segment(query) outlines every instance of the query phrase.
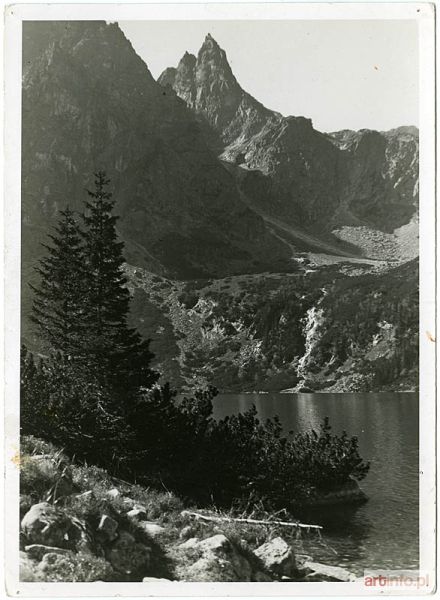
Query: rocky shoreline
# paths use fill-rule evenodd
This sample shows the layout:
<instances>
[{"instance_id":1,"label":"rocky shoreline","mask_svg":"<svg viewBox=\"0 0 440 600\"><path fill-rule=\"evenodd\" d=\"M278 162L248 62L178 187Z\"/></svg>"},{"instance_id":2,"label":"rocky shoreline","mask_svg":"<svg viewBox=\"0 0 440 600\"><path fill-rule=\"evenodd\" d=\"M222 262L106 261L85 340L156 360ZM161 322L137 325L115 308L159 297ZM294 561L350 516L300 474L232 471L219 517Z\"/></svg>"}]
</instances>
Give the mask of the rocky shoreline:
<instances>
[{"instance_id":1,"label":"rocky shoreline","mask_svg":"<svg viewBox=\"0 0 440 600\"><path fill-rule=\"evenodd\" d=\"M33 438L27 438L21 457L21 487L20 580L28 581L136 581L145 583L183 581L203 582L340 581L354 581L356 576L342 568L321 564L301 553L295 542L295 526L283 528L270 515L264 523L253 522L241 523L229 516L220 517L218 511L187 511L182 501L170 492L160 492L117 480L101 469L72 464L51 446ZM355 493L355 486L349 486L337 499L348 498Z\"/></svg>"}]
</instances>

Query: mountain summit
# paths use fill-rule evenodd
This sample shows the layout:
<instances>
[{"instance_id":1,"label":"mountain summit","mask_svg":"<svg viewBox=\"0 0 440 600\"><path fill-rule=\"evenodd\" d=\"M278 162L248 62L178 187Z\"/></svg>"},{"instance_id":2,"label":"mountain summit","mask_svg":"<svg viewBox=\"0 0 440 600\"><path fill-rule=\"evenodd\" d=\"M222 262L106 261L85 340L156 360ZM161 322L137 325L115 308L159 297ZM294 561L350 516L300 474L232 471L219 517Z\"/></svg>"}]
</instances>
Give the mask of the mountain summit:
<instances>
[{"instance_id":1,"label":"mountain summit","mask_svg":"<svg viewBox=\"0 0 440 600\"><path fill-rule=\"evenodd\" d=\"M176 68L168 68L159 77L158 82L163 86L170 85L192 110L205 117L210 125L216 129L225 145L232 143L237 138L237 132L249 138L259 131L272 119L277 119L281 116L269 110L241 88L231 69L225 52L208 32L196 58L193 54L185 53Z\"/></svg>"},{"instance_id":2,"label":"mountain summit","mask_svg":"<svg viewBox=\"0 0 440 600\"><path fill-rule=\"evenodd\" d=\"M30 264L41 251L38 242L59 209L69 204L74 211L82 206L85 190L93 179L93 171L106 170L115 196L119 233L126 245L127 258L131 263L173 276L190 277L222 275L268 268L271 261L290 256L287 247L269 232L263 220L244 204L234 179L211 149L196 116L174 93L168 93L154 80L145 64L117 25L97 21L59 22L25 22L23 29L23 151L22 175L24 262ZM196 59L187 53L179 65L178 74L183 90L186 74L192 74ZM208 38L205 51L214 44ZM193 93L189 86L188 97Z\"/></svg>"},{"instance_id":3,"label":"mountain summit","mask_svg":"<svg viewBox=\"0 0 440 600\"><path fill-rule=\"evenodd\" d=\"M208 33L196 57L186 54L175 68L166 69L157 80L162 86L171 86L203 123L215 131L222 143L212 146L237 179L243 197L251 208L279 230L279 221L288 226L295 245L302 247L301 236L296 235L298 228L338 244L341 250L342 241L336 241L332 232L338 233L344 228L363 227L393 235L394 230L413 222L418 206L418 131L414 128L401 128L388 132L374 132L366 131L325 134L315 130L310 119L299 116L283 116L266 108L242 88L231 69L225 52ZM344 229L345 240L358 245L357 232L353 235Z\"/></svg>"}]
</instances>

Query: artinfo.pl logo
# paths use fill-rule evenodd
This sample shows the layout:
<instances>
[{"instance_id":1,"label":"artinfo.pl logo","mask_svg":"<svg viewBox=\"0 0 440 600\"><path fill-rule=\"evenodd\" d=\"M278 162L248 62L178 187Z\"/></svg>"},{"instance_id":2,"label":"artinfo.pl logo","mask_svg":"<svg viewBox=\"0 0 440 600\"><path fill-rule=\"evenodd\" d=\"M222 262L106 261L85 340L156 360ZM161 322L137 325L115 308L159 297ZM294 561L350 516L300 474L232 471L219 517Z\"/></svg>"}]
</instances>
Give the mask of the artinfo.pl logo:
<instances>
[{"instance_id":1,"label":"artinfo.pl logo","mask_svg":"<svg viewBox=\"0 0 440 600\"><path fill-rule=\"evenodd\" d=\"M425 573L415 570L380 570L376 571L364 571L364 586L375 589L390 587L401 588L414 588L418 589L429 588L430 583L429 578L429 573Z\"/></svg>"}]
</instances>

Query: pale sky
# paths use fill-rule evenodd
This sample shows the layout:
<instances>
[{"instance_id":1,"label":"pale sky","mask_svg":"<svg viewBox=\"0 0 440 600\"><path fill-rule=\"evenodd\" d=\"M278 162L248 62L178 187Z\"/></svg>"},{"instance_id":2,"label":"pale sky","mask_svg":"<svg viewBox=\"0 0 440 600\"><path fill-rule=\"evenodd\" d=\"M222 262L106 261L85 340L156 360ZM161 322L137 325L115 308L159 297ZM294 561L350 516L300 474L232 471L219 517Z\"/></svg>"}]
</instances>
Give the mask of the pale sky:
<instances>
[{"instance_id":1,"label":"pale sky","mask_svg":"<svg viewBox=\"0 0 440 600\"><path fill-rule=\"evenodd\" d=\"M166 67L176 66L186 50L196 55L208 31L225 51L232 69L240 85L264 105L285 115L304 116L312 119L316 129L323 131L364 128L385 130L402 125L418 125L418 45L417 22L408 20L308 21L135 21L118 23L136 50L144 60L156 79Z\"/></svg>"}]
</instances>

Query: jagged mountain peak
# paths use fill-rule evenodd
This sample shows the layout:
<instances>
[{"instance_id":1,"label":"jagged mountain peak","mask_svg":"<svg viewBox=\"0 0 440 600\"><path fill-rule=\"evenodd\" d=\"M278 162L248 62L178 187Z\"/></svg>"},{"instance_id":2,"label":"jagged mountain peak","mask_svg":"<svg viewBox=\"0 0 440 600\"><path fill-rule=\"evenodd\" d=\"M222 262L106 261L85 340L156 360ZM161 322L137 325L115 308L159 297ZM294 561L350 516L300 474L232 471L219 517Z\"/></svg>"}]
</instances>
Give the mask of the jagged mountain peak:
<instances>
[{"instance_id":1,"label":"jagged mountain peak","mask_svg":"<svg viewBox=\"0 0 440 600\"><path fill-rule=\"evenodd\" d=\"M194 110L205 119L221 138L226 145L233 142L237 136L237 132L245 131L253 135L262 129L266 123L274 118L279 119L280 115L269 110L242 89L231 68L225 51L208 32L196 56L186 52L178 64L177 69L166 69L157 80L162 86L171 85L177 94L181 98Z\"/></svg>"},{"instance_id":2,"label":"jagged mountain peak","mask_svg":"<svg viewBox=\"0 0 440 600\"><path fill-rule=\"evenodd\" d=\"M173 89L208 126L207 130L214 131L215 150L226 163L241 167L240 175L244 192L250 206L257 206L261 215L270 212L294 225L322 231L331 231L335 226L365 224L389 231L409 222L414 213L417 200L417 141L412 128L387 133L368 130L321 133L314 129L311 119L300 116L283 116L265 107L242 88L231 69L225 52L209 33L198 53L194 67L180 62L172 85ZM163 84L166 78L165 72L159 81Z\"/></svg>"},{"instance_id":3,"label":"jagged mountain peak","mask_svg":"<svg viewBox=\"0 0 440 600\"><path fill-rule=\"evenodd\" d=\"M186 51L180 61L179 64L191 65L195 66L196 60L197 60L194 54L192 54L187 51Z\"/></svg>"},{"instance_id":4,"label":"jagged mountain peak","mask_svg":"<svg viewBox=\"0 0 440 600\"><path fill-rule=\"evenodd\" d=\"M233 73L228 61L226 53L219 45L209 33L206 37L197 55L196 72L196 76L202 86L208 79L210 84L220 80L225 83L230 87L242 91Z\"/></svg>"},{"instance_id":5,"label":"jagged mountain peak","mask_svg":"<svg viewBox=\"0 0 440 600\"><path fill-rule=\"evenodd\" d=\"M199 55L202 50L212 50L219 51L225 55L225 53L218 43L212 36L209 32L205 37L205 39L200 49L199 53Z\"/></svg>"}]
</instances>

